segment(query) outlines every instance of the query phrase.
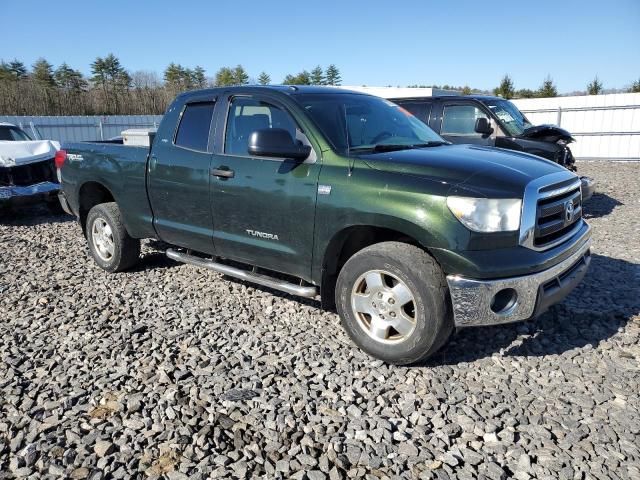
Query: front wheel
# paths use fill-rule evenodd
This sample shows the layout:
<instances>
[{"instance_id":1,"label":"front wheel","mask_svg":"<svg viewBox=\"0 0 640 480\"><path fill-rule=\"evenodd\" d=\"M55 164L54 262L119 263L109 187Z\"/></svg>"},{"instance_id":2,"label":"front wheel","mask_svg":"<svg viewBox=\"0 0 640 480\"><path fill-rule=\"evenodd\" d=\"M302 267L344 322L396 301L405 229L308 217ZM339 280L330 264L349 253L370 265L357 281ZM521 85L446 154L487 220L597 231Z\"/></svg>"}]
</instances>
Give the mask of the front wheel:
<instances>
[{"instance_id":1,"label":"front wheel","mask_svg":"<svg viewBox=\"0 0 640 480\"><path fill-rule=\"evenodd\" d=\"M450 311L447 285L444 274L433 258L423 250L415 246L398 242L382 242L363 249L350 258L340 271L336 288L336 305L344 327L354 342L368 354L393 364L411 364L426 359L441 347L449 336L454 326Z\"/></svg>"},{"instance_id":2,"label":"front wheel","mask_svg":"<svg viewBox=\"0 0 640 480\"><path fill-rule=\"evenodd\" d=\"M140 240L130 237L123 224L120 211L115 201L94 206L88 213L86 224L86 234L92 256L98 265L103 269L109 272L118 272L131 267L138 262L140 253Z\"/></svg>"}]
</instances>

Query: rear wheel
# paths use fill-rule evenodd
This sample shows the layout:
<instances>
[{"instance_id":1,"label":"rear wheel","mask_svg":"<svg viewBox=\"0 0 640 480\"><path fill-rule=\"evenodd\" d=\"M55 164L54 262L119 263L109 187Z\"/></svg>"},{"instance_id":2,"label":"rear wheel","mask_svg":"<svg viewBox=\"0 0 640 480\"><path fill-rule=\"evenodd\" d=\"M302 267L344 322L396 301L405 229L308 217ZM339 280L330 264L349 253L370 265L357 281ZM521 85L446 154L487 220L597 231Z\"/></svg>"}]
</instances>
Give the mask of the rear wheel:
<instances>
[{"instance_id":1,"label":"rear wheel","mask_svg":"<svg viewBox=\"0 0 640 480\"><path fill-rule=\"evenodd\" d=\"M339 274L336 291L336 303L343 325L355 343L370 355L394 364L411 364L427 358L440 348L450 335L453 325L445 276L433 258L420 248L399 242L383 242L363 249L348 260Z\"/></svg>"},{"instance_id":2,"label":"rear wheel","mask_svg":"<svg viewBox=\"0 0 640 480\"><path fill-rule=\"evenodd\" d=\"M87 239L92 256L100 267L109 272L118 272L131 267L138 262L140 253L140 240L130 237L123 224L120 211L115 201L94 206L88 213L86 224Z\"/></svg>"}]
</instances>

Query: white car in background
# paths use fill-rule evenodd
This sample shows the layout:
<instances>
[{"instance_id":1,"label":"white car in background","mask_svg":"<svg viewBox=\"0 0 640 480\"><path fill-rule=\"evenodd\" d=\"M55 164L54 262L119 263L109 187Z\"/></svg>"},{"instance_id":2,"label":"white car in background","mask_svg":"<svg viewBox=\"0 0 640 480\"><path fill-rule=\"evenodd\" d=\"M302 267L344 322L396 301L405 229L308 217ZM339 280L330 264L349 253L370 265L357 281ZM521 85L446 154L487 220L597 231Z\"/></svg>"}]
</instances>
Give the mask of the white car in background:
<instances>
[{"instance_id":1,"label":"white car in background","mask_svg":"<svg viewBox=\"0 0 640 480\"><path fill-rule=\"evenodd\" d=\"M34 140L22 129L12 124L0 122L0 209L6 207L33 201L46 201L52 208L57 208L59 204L57 197L59 186L55 165L55 157L60 148L59 142L48 140Z\"/></svg>"}]
</instances>

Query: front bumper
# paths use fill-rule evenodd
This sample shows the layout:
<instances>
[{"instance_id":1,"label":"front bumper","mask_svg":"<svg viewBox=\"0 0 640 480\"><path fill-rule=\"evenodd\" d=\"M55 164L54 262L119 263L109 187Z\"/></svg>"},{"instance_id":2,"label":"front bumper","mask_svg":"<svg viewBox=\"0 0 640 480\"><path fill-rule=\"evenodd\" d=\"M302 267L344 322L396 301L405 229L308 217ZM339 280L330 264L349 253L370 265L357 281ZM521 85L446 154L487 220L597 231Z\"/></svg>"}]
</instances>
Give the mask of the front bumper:
<instances>
[{"instance_id":1,"label":"front bumper","mask_svg":"<svg viewBox=\"0 0 640 480\"><path fill-rule=\"evenodd\" d=\"M56 194L60 188L60 184L52 182L42 182L26 186L0 186L0 202L9 202L17 200L26 199L42 196L48 196Z\"/></svg>"},{"instance_id":2,"label":"front bumper","mask_svg":"<svg viewBox=\"0 0 640 480\"><path fill-rule=\"evenodd\" d=\"M596 190L596 182L593 178L585 176L580 177L581 181L582 201L584 202L588 200L592 197Z\"/></svg>"},{"instance_id":3,"label":"front bumper","mask_svg":"<svg viewBox=\"0 0 640 480\"><path fill-rule=\"evenodd\" d=\"M475 326L483 326L522 321L539 315L552 305L562 300L580 283L588 268L590 261L590 232L586 232L579 241L579 246L572 255L552 267L542 271L528 275L490 280L479 280L466 278L455 275L448 275L447 280L453 305L454 320L456 327Z\"/></svg>"}]
</instances>

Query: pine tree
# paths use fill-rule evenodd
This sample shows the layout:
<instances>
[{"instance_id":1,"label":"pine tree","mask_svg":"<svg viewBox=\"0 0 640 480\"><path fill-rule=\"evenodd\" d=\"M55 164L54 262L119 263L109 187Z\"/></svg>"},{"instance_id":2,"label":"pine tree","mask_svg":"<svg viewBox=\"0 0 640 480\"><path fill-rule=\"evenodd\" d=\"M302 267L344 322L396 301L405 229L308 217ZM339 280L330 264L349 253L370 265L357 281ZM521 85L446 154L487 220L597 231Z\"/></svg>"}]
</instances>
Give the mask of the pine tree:
<instances>
[{"instance_id":1,"label":"pine tree","mask_svg":"<svg viewBox=\"0 0 640 480\"><path fill-rule=\"evenodd\" d=\"M235 84L235 80L234 71L228 67L222 67L216 72L215 79L215 86L230 86Z\"/></svg>"},{"instance_id":2,"label":"pine tree","mask_svg":"<svg viewBox=\"0 0 640 480\"><path fill-rule=\"evenodd\" d=\"M234 83L234 84L239 85L244 85L248 84L249 77L248 75L242 66L242 65L238 64L233 71Z\"/></svg>"},{"instance_id":3,"label":"pine tree","mask_svg":"<svg viewBox=\"0 0 640 480\"><path fill-rule=\"evenodd\" d=\"M22 62L15 59L7 64L9 72L10 72L15 80L18 80L27 77L27 71L26 67L23 62Z\"/></svg>"},{"instance_id":4,"label":"pine tree","mask_svg":"<svg viewBox=\"0 0 640 480\"><path fill-rule=\"evenodd\" d=\"M270 84L271 80L271 78L265 71L261 72L258 78L258 83L261 85L266 85Z\"/></svg>"},{"instance_id":5,"label":"pine tree","mask_svg":"<svg viewBox=\"0 0 640 480\"><path fill-rule=\"evenodd\" d=\"M587 86L587 93L590 95L597 95L601 93L603 89L603 85L601 81L599 79L597 75L596 75L592 82L590 82Z\"/></svg>"},{"instance_id":6,"label":"pine tree","mask_svg":"<svg viewBox=\"0 0 640 480\"><path fill-rule=\"evenodd\" d=\"M55 87L56 83L54 77L53 67L48 61L43 58L40 58L33 64L32 69L32 77L36 84L40 86L50 88Z\"/></svg>"},{"instance_id":7,"label":"pine tree","mask_svg":"<svg viewBox=\"0 0 640 480\"><path fill-rule=\"evenodd\" d=\"M163 75L164 81L166 84L177 89L181 89L183 86L185 72L184 68L180 65L172 62L166 68Z\"/></svg>"},{"instance_id":8,"label":"pine tree","mask_svg":"<svg viewBox=\"0 0 640 480\"><path fill-rule=\"evenodd\" d=\"M55 72L54 76L57 86L65 90L82 90L87 87L87 83L80 72L71 68L68 64L62 63Z\"/></svg>"},{"instance_id":9,"label":"pine tree","mask_svg":"<svg viewBox=\"0 0 640 480\"><path fill-rule=\"evenodd\" d=\"M341 77L339 69L332 63L326 70L325 81L327 85L337 86L341 84Z\"/></svg>"},{"instance_id":10,"label":"pine tree","mask_svg":"<svg viewBox=\"0 0 640 480\"><path fill-rule=\"evenodd\" d=\"M537 96L545 98L554 97L558 96L557 90L551 77L548 75L543 82L543 83L537 92Z\"/></svg>"},{"instance_id":11,"label":"pine tree","mask_svg":"<svg viewBox=\"0 0 640 480\"><path fill-rule=\"evenodd\" d=\"M324 73L322 67L318 64L310 73L310 83L313 85L325 85L325 80Z\"/></svg>"},{"instance_id":12,"label":"pine tree","mask_svg":"<svg viewBox=\"0 0 640 480\"><path fill-rule=\"evenodd\" d=\"M513 83L509 75L505 74L501 81L500 85L494 89L494 94L502 97L506 99L513 98L515 92Z\"/></svg>"},{"instance_id":13,"label":"pine tree","mask_svg":"<svg viewBox=\"0 0 640 480\"><path fill-rule=\"evenodd\" d=\"M640 79L636 80L638 81L634 81L628 91L630 93L640 93Z\"/></svg>"},{"instance_id":14,"label":"pine tree","mask_svg":"<svg viewBox=\"0 0 640 480\"><path fill-rule=\"evenodd\" d=\"M202 88L206 87L206 79L205 72L204 68L200 66L196 66L191 73L191 82L194 86L198 88Z\"/></svg>"}]
</instances>

